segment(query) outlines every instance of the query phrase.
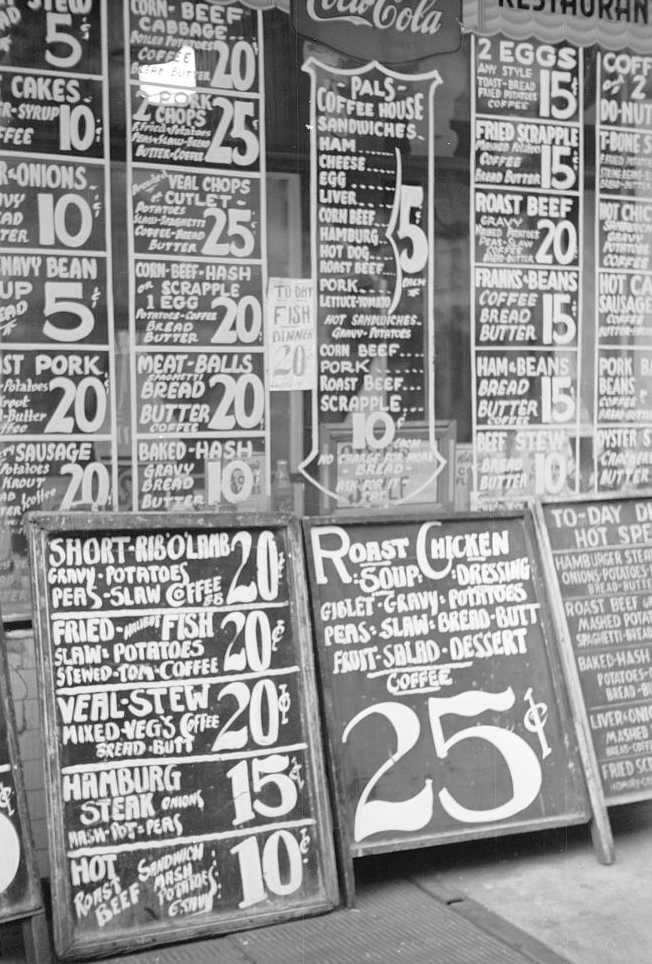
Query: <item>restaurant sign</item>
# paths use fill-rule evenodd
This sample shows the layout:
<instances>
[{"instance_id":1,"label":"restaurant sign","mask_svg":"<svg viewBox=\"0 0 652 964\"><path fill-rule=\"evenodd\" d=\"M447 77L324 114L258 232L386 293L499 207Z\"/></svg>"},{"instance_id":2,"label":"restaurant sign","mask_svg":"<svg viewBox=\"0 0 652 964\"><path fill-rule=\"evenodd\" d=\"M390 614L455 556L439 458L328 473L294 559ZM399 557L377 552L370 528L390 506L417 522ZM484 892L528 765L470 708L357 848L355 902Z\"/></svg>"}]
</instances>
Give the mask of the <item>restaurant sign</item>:
<instances>
[{"instance_id":1,"label":"restaurant sign","mask_svg":"<svg viewBox=\"0 0 652 964\"><path fill-rule=\"evenodd\" d=\"M613 49L629 47L639 52L649 52L652 36L652 2L648 0L463 0L463 27L488 34L503 33L514 39L524 39L534 36L543 41L556 42L562 39L582 46L599 45Z\"/></svg>"},{"instance_id":2,"label":"restaurant sign","mask_svg":"<svg viewBox=\"0 0 652 964\"><path fill-rule=\"evenodd\" d=\"M461 6L459 0L292 0L293 23L298 33L347 55L366 61L376 60L385 64L407 63L457 49L460 42Z\"/></svg>"}]
</instances>

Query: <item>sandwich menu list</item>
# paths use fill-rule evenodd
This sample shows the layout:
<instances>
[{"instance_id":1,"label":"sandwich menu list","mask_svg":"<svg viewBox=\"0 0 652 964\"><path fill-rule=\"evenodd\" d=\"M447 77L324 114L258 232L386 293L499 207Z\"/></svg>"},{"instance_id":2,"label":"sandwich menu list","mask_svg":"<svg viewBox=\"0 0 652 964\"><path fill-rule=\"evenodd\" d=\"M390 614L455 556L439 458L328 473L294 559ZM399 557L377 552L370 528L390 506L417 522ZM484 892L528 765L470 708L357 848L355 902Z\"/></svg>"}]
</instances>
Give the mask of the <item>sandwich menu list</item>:
<instances>
[{"instance_id":1,"label":"sandwich menu list","mask_svg":"<svg viewBox=\"0 0 652 964\"><path fill-rule=\"evenodd\" d=\"M169 5L165 29L138 4L125 5L125 34L129 38L127 63L128 175L133 460L137 508L151 510L194 508L209 504L241 505L261 497L268 488L268 393L263 354L263 297L266 290L263 57L262 13L236 2Z\"/></svg>"},{"instance_id":2,"label":"sandwich menu list","mask_svg":"<svg viewBox=\"0 0 652 964\"><path fill-rule=\"evenodd\" d=\"M436 498L435 480L443 464L435 442L434 388L433 249L434 182L433 161L435 92L442 79L437 72L402 76L375 62L349 71L310 59L303 67L311 76L311 124L312 244L318 350L313 393L313 446L302 467L316 472L319 486L342 506L399 504L414 494L417 471L423 472L417 487L425 501Z\"/></svg>"},{"instance_id":3,"label":"sandwich menu list","mask_svg":"<svg viewBox=\"0 0 652 964\"><path fill-rule=\"evenodd\" d=\"M5 616L28 614L30 607L26 541L22 529L22 516L29 509L110 507L114 485L115 457L112 383L113 357L109 175L106 6L103 0L78 0L73 4L14 3L5 9L0 30L0 276L0 331L2 391L0 401L0 595Z\"/></svg>"},{"instance_id":4,"label":"sandwich menu list","mask_svg":"<svg viewBox=\"0 0 652 964\"><path fill-rule=\"evenodd\" d=\"M43 667L52 764L49 787L54 839L53 867L60 953L121 946L227 929L260 917L268 920L327 907L332 900L327 819L324 813L309 655L298 633L297 600L293 569L299 548L282 526L222 526L150 528L106 530L89 517L93 532L48 532L35 550L43 569L39 646Z\"/></svg>"}]
</instances>

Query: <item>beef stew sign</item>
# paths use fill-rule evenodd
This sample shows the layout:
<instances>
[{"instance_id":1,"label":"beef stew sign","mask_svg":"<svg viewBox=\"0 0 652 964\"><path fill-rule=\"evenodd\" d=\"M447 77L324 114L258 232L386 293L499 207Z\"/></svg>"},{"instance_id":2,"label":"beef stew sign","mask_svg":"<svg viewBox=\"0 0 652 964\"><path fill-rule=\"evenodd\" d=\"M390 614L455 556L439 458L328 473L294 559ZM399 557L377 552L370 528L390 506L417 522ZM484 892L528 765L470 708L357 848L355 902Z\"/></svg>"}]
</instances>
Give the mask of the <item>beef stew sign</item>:
<instances>
[{"instance_id":1,"label":"beef stew sign","mask_svg":"<svg viewBox=\"0 0 652 964\"><path fill-rule=\"evenodd\" d=\"M303 579L303 560L298 528L278 518L159 515L33 515L29 522L37 614L37 639L46 726L56 949L63 958L86 958L141 946L227 931L330 909L338 898L321 758Z\"/></svg>"},{"instance_id":2,"label":"beef stew sign","mask_svg":"<svg viewBox=\"0 0 652 964\"><path fill-rule=\"evenodd\" d=\"M347 868L347 898L352 897L351 857L588 821L597 816L599 857L608 863L611 844L603 806L595 806L583 772L591 763L580 753L554 645L530 516L524 514L472 515L444 518L376 517L349 521L315 519L304 522L313 623L325 706L331 769L340 815L343 865Z\"/></svg>"}]
</instances>

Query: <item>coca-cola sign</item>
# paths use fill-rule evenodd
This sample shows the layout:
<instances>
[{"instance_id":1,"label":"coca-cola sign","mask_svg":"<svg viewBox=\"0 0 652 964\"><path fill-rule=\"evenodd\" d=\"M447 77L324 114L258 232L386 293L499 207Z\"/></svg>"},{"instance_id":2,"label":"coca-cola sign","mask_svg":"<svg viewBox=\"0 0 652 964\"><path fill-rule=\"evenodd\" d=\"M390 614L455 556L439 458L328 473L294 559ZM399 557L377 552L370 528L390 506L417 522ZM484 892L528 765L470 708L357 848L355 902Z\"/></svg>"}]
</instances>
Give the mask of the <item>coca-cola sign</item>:
<instances>
[{"instance_id":1,"label":"coca-cola sign","mask_svg":"<svg viewBox=\"0 0 652 964\"><path fill-rule=\"evenodd\" d=\"M406 63L457 49L460 42L461 0L292 0L293 23L300 34L359 60L375 60L387 64Z\"/></svg>"}]
</instances>

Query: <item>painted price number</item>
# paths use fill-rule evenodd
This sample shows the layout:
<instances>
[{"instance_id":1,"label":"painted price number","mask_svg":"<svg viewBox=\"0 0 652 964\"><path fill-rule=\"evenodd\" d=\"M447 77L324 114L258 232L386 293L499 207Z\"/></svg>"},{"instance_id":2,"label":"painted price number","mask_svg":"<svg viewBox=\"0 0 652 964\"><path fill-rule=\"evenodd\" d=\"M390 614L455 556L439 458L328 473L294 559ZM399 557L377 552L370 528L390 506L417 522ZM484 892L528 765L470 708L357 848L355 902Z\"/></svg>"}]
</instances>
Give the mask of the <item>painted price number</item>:
<instances>
[{"instance_id":1,"label":"painted price number","mask_svg":"<svg viewBox=\"0 0 652 964\"><path fill-rule=\"evenodd\" d=\"M220 399L207 427L215 431L231 431L235 429L252 430L260 426L265 416L265 387L260 377L252 373L243 374L236 378L229 374L218 373L211 376L209 380L209 387L221 389Z\"/></svg>"},{"instance_id":2,"label":"painted price number","mask_svg":"<svg viewBox=\"0 0 652 964\"><path fill-rule=\"evenodd\" d=\"M93 0L68 0L67 6L71 12L54 12L50 10L46 11L45 54L45 59L52 67L63 70L70 70L77 65L82 56L83 51L80 41L67 29L73 25L73 13L77 15L87 15L92 9ZM28 0L27 7L33 10L40 10L43 5L42 0ZM57 50L52 50L56 46Z\"/></svg>"},{"instance_id":3,"label":"painted price number","mask_svg":"<svg viewBox=\"0 0 652 964\"><path fill-rule=\"evenodd\" d=\"M49 420L44 429L45 433L53 433L69 434L77 430L86 434L99 433L106 418L108 402L106 386L100 378L91 375L83 377L77 384L70 378L65 376L57 376L49 380L49 388L61 391L61 395Z\"/></svg>"},{"instance_id":4,"label":"painted price number","mask_svg":"<svg viewBox=\"0 0 652 964\"><path fill-rule=\"evenodd\" d=\"M438 793L439 804L448 815L460 823L479 824L505 820L522 812L536 800L542 785L542 770L538 757L528 743L512 730L492 725L480 724L459 729L450 736L445 736L444 721L447 717L475 718L488 711L507 712L515 706L514 690L510 687L501 692L470 691L449 697L430 697L427 702L432 741L437 759L446 760L453 749L469 740L480 741L490 745L503 759L511 780L511 796L503 802L489 808L469 808L461 804L445 786ZM364 708L346 726L341 739L346 743L354 729L364 720L373 716L383 716L394 730L396 749L368 781L358 801L354 821L354 839L359 842L374 834L387 831L415 831L424 828L433 817L435 804L432 778L426 778L420 791L407 800L369 799L381 779L417 744L421 736L421 725L417 713L403 703L385 702ZM536 725L544 757L550 752L543 733L545 708L532 725ZM536 710L543 708L543 704L534 704ZM531 708L526 715L528 722L532 714Z\"/></svg>"},{"instance_id":5,"label":"painted price number","mask_svg":"<svg viewBox=\"0 0 652 964\"><path fill-rule=\"evenodd\" d=\"M303 861L309 847L310 839L304 829L301 841L290 831L284 829L276 831L269 836L263 846L256 836L248 837L231 849L230 853L237 857L240 870L243 898L239 903L239 908L246 908L267 899L268 893L278 896L288 896L300 889L303 879Z\"/></svg>"}]
</instances>

